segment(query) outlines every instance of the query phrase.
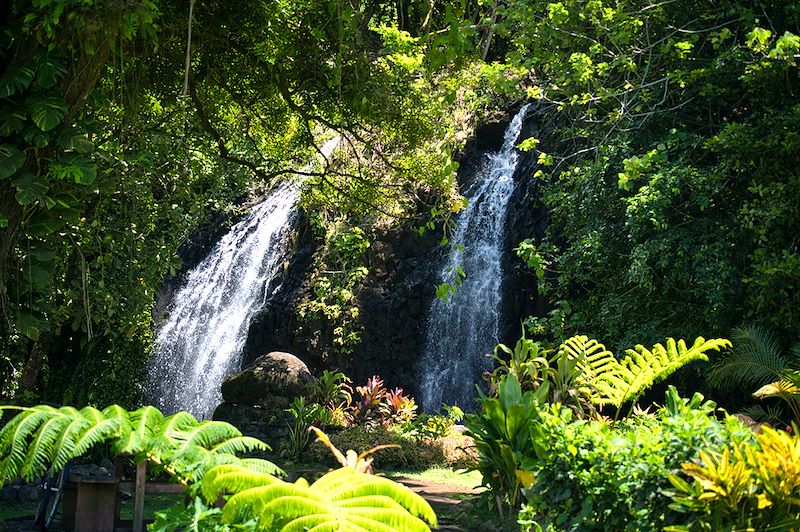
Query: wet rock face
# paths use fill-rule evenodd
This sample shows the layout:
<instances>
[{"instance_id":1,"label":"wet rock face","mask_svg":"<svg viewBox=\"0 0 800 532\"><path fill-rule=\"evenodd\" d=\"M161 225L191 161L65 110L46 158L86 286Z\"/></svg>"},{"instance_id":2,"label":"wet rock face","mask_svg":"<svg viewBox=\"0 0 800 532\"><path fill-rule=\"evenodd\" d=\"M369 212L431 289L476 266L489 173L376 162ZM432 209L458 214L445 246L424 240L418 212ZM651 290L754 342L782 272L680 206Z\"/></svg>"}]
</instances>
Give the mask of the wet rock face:
<instances>
[{"instance_id":1,"label":"wet rock face","mask_svg":"<svg viewBox=\"0 0 800 532\"><path fill-rule=\"evenodd\" d=\"M421 236L410 228L389 230L376 235L367 257L367 263L370 273L358 293L359 322L363 329L361 342L355 349L347 368L356 385L360 385L373 375L379 374L389 388L401 387L408 393L415 393L415 363L425 344L428 313L438 281L438 271L445 249L438 245L442 233L430 231Z\"/></svg>"},{"instance_id":2,"label":"wet rock face","mask_svg":"<svg viewBox=\"0 0 800 532\"><path fill-rule=\"evenodd\" d=\"M244 370L225 379L222 385L222 394L225 402L234 404L250 406L262 406L270 409L279 408L285 408L294 397L306 395L306 386L313 379L305 363L297 357L289 353L281 352L272 352L257 359Z\"/></svg>"},{"instance_id":3,"label":"wet rock face","mask_svg":"<svg viewBox=\"0 0 800 532\"><path fill-rule=\"evenodd\" d=\"M544 298L538 294L536 276L513 251L523 240L530 239L539 243L544 236L547 228L546 211L539 198L539 183L533 176L537 169L538 152L533 151L521 153L514 177L516 187L509 201L506 223L504 258L502 265L503 273L501 313L500 342L513 346L522 333L521 321L529 315L544 316L547 311ZM541 129L540 117L535 108L529 112L520 136L521 139L532 137L541 138L547 135ZM543 147L544 151L551 151Z\"/></svg>"}]
</instances>

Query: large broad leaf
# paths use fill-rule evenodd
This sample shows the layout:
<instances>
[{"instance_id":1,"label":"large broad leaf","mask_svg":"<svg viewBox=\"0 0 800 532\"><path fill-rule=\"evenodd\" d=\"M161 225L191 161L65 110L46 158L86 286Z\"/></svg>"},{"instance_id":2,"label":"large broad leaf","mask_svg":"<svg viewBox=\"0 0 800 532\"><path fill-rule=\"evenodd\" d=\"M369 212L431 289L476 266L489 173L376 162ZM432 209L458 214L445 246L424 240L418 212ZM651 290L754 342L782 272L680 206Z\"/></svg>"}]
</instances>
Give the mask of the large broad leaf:
<instances>
[{"instance_id":1,"label":"large broad leaf","mask_svg":"<svg viewBox=\"0 0 800 532\"><path fill-rule=\"evenodd\" d=\"M38 341L40 336L41 332L49 330L49 323L45 320L27 312L19 311L16 316L16 326L20 333L34 341Z\"/></svg>"},{"instance_id":2,"label":"large broad leaf","mask_svg":"<svg viewBox=\"0 0 800 532\"><path fill-rule=\"evenodd\" d=\"M6 144L0 144L0 179L4 179L9 177L16 173L24 164L26 159L26 155L14 146Z\"/></svg>"},{"instance_id":3,"label":"large broad leaf","mask_svg":"<svg viewBox=\"0 0 800 532\"><path fill-rule=\"evenodd\" d=\"M24 282L32 287L39 288L46 286L50 281L52 277L51 264L42 265L37 263L31 263L22 273Z\"/></svg>"},{"instance_id":4,"label":"large broad leaf","mask_svg":"<svg viewBox=\"0 0 800 532\"><path fill-rule=\"evenodd\" d=\"M26 105L35 124L43 131L47 131L51 130L60 124L68 110L68 106L65 100L59 96L45 95L30 96L26 101Z\"/></svg>"},{"instance_id":5,"label":"large broad leaf","mask_svg":"<svg viewBox=\"0 0 800 532\"><path fill-rule=\"evenodd\" d=\"M25 172L13 181L13 183L17 190L16 199L19 204L24 205L28 205L33 203L40 199L49 189L45 180L30 173Z\"/></svg>"},{"instance_id":6,"label":"large broad leaf","mask_svg":"<svg viewBox=\"0 0 800 532\"><path fill-rule=\"evenodd\" d=\"M53 176L61 180L73 181L78 184L82 184L87 185L93 183L96 178L97 173L94 165L90 159L76 155L69 155L59 162L52 165L50 170Z\"/></svg>"},{"instance_id":7,"label":"large broad leaf","mask_svg":"<svg viewBox=\"0 0 800 532\"><path fill-rule=\"evenodd\" d=\"M34 78L35 73L33 68L28 64L17 64L10 67L0 78L0 98L6 98L24 90L29 87Z\"/></svg>"},{"instance_id":8,"label":"large broad leaf","mask_svg":"<svg viewBox=\"0 0 800 532\"><path fill-rule=\"evenodd\" d=\"M39 88L46 89L55 85L63 76L66 72L66 68L61 62L56 60L51 56L47 54L42 54L37 57L37 68L35 80L35 86Z\"/></svg>"},{"instance_id":9,"label":"large broad leaf","mask_svg":"<svg viewBox=\"0 0 800 532\"><path fill-rule=\"evenodd\" d=\"M25 112L19 109L8 108L0 112L0 136L9 136L22 130L24 126L27 116Z\"/></svg>"}]
</instances>

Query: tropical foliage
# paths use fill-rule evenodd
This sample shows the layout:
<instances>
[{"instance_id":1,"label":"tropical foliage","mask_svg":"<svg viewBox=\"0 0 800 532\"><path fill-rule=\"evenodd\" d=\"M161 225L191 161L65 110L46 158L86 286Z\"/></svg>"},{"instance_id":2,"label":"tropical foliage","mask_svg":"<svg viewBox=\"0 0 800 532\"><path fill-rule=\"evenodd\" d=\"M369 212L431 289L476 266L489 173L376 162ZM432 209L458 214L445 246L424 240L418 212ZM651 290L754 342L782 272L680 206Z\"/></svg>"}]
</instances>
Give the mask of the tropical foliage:
<instances>
[{"instance_id":1,"label":"tropical foliage","mask_svg":"<svg viewBox=\"0 0 800 532\"><path fill-rule=\"evenodd\" d=\"M751 432L733 417L727 415L721 422L715 418L715 405L696 393L690 400L680 398L674 387L670 387L665 398L665 405L653 414L640 414L615 425L606 421L575 419L570 410L555 408L541 410L533 438L539 450L535 456L529 455L525 464L530 480L523 490L526 501L521 517L526 530L533 524L533 516L542 527L563 530L660 530L666 525L679 522L680 516L670 507L673 501L666 492L671 488L668 477L680 469L681 464L697 459L704 449L717 451L752 440Z\"/></svg>"},{"instance_id":2,"label":"tropical foliage","mask_svg":"<svg viewBox=\"0 0 800 532\"><path fill-rule=\"evenodd\" d=\"M168 474L176 481L186 484L194 483L211 467L218 463L241 463L236 453L268 449L267 445L259 440L242 435L240 431L227 423L215 421L199 421L184 411L166 417L152 405L130 412L114 404L101 411L90 406L79 410L68 406L57 408L46 405L38 405L30 408L0 407L2 412L22 410L0 429L0 482L4 484L20 477L31 480L41 475L47 467L59 472L70 460L85 454L97 445L103 443L108 445L113 456L124 454L132 455L137 462L146 460ZM262 468L273 473L282 472L277 466L264 461Z\"/></svg>"},{"instance_id":3,"label":"tropical foliage","mask_svg":"<svg viewBox=\"0 0 800 532\"><path fill-rule=\"evenodd\" d=\"M591 405L616 407L618 416L623 405L628 404L631 412L644 391L673 374L678 369L692 362L709 360L706 352L718 351L731 345L728 340L697 338L691 346L687 346L684 340L667 339L666 346L656 343L651 350L639 344L633 349L627 349L625 358L619 359L599 342L586 336L574 336L563 342L555 352L544 348L538 343L526 338L523 334L513 350L500 343L491 357L497 361L497 367L491 376L494 384L512 376L525 389L534 390L540 398L549 402L568 405L581 414L591 414L593 410ZM504 351L509 357L499 356Z\"/></svg>"},{"instance_id":4,"label":"tropical foliage","mask_svg":"<svg viewBox=\"0 0 800 532\"><path fill-rule=\"evenodd\" d=\"M222 521L228 523L247 521L253 518L257 519L259 530L307 530L315 527L326 529L390 531L394 530L427 531L437 524L436 515L426 501L406 487L385 478L358 472L348 466L326 474L312 484L302 479L294 483L285 482L270 475L258 474L244 467L233 465L223 465L211 469L202 480L201 492L207 502L212 503L223 494L230 494L222 512Z\"/></svg>"},{"instance_id":5,"label":"tropical foliage","mask_svg":"<svg viewBox=\"0 0 800 532\"><path fill-rule=\"evenodd\" d=\"M53 408L44 404L22 410L0 429L0 478L3 484L19 477L31 480L48 468L58 471L70 460L83 455L100 443L108 444L113 454L131 454L136 461L147 460L190 488L186 503L160 513L154 526L155 530L193 529L202 530L219 529L299 530L319 525L372 530L426 530L437 524L436 515L426 501L406 487L385 478L365 474L370 461L350 450L346 456L335 450L344 463L342 468L324 475L312 485L303 479L291 484L273 475L284 473L270 461L254 458L238 458L235 453L268 449L260 440L244 436L230 424L213 421L197 422L189 413L182 412L166 417L152 406L129 412L115 405L100 411L91 407L80 410L70 407ZM211 507L222 495L229 499L221 512Z\"/></svg>"},{"instance_id":6,"label":"tropical foliage","mask_svg":"<svg viewBox=\"0 0 800 532\"><path fill-rule=\"evenodd\" d=\"M720 452L706 451L701 453L699 461L682 464L683 471L691 478L686 479L673 475L670 480L676 489L673 508L683 514L682 525L669 527L669 530L732 530L751 529L758 530L781 529L790 530L800 525L800 471L798 467L800 455L800 439L784 432L767 428L755 436L756 444L751 446L739 441Z\"/></svg>"},{"instance_id":7,"label":"tropical foliage","mask_svg":"<svg viewBox=\"0 0 800 532\"><path fill-rule=\"evenodd\" d=\"M784 353L776 336L757 326L734 329L733 333L734 349L715 362L708 378L710 384L715 387L729 390L734 389L752 389L759 386L752 394L759 399L777 398L782 400L789 408L796 421L800 423L800 379L797 374L800 367L800 343L794 345L788 353ZM743 411L758 418L764 417L776 419L781 416L769 415L765 409L751 406Z\"/></svg>"},{"instance_id":8,"label":"tropical foliage","mask_svg":"<svg viewBox=\"0 0 800 532\"><path fill-rule=\"evenodd\" d=\"M541 206L548 214L548 235L524 251L541 268L554 313L544 326L547 333L568 336L582 330L620 346L637 339L655 340L663 334L690 338L704 331L723 333L747 321L770 327L783 339L797 338L798 281L800 273L795 229L798 223L797 125L800 119L796 98L800 85L798 73L798 12L796 2L634 1L565 0L557 2L518 0L500 3L497 35L508 46L503 58L508 65L530 68L534 78L527 85L527 94L553 109L553 126L529 152L541 162L535 173L542 190Z\"/></svg>"}]
</instances>

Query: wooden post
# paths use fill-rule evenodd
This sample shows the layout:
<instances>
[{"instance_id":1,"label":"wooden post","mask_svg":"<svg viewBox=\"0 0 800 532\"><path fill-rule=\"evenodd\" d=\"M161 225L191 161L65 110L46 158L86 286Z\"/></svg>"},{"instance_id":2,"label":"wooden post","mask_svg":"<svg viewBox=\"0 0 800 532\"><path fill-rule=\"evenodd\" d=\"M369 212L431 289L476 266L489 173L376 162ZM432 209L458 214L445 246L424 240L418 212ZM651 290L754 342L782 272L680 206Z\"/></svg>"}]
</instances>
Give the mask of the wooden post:
<instances>
[{"instance_id":1,"label":"wooden post","mask_svg":"<svg viewBox=\"0 0 800 532\"><path fill-rule=\"evenodd\" d=\"M136 472L134 502L133 519L132 528L133 532L143 532L144 530L143 524L144 512L144 500L147 465L147 461L145 460L137 464Z\"/></svg>"}]
</instances>

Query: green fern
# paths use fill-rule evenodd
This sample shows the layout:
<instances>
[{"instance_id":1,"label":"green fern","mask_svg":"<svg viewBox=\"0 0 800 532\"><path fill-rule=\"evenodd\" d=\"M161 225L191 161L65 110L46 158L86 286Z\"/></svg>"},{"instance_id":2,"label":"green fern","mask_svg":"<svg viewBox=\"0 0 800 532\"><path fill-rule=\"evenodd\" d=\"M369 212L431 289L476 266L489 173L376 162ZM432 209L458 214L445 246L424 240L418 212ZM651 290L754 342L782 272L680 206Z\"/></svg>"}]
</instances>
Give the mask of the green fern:
<instances>
[{"instance_id":1,"label":"green fern","mask_svg":"<svg viewBox=\"0 0 800 532\"><path fill-rule=\"evenodd\" d=\"M258 519L260 529L290 531L313 530L426 531L437 524L435 513L426 501L406 487L388 479L360 473L348 466L328 473L311 485L302 478L294 483L285 482L271 475L254 471L245 466L225 465L213 468L207 472L202 482L202 494L210 503L223 493L232 493L223 510L223 521L230 523L243 521L254 517Z\"/></svg>"},{"instance_id":2,"label":"green fern","mask_svg":"<svg viewBox=\"0 0 800 532\"><path fill-rule=\"evenodd\" d=\"M659 343L650 350L641 345L626 351L626 355L622 360L618 359L600 343L585 336L575 336L564 342L559 349L580 361L584 382L595 391L591 400L600 406L611 405L620 410L623 404L630 403L632 408L643 392L654 384L663 380L688 363L699 360L708 361L706 352L730 346L730 341L723 339L706 340L701 337L697 338L691 347L687 347L684 340L667 339L666 346Z\"/></svg>"},{"instance_id":3,"label":"green fern","mask_svg":"<svg viewBox=\"0 0 800 532\"><path fill-rule=\"evenodd\" d=\"M725 339L714 339L706 340L699 336L692 346L687 348L686 343L682 339L676 342L673 338L667 339L666 347L659 343L650 350L639 344L633 349L626 350L627 356L620 361L620 370L618 375L607 374L605 381L614 386L608 391L614 394L608 397L610 403L619 408L623 404L628 402L635 403L644 391L652 385L665 379L682 367L692 362L700 360L709 361L706 352L731 346L731 342Z\"/></svg>"},{"instance_id":4,"label":"green fern","mask_svg":"<svg viewBox=\"0 0 800 532\"><path fill-rule=\"evenodd\" d=\"M234 454L269 448L258 439L243 436L235 427L226 423L214 421L198 421L188 413L182 412L166 417L152 405L130 412L114 404L101 411L89 406L80 410L68 406L57 409L44 404L30 408L0 407L0 412L17 410L21 411L0 429L0 486L19 477L32 480L48 467L58 471L70 460L84 454L101 442L109 443L115 454L132 454L136 461L147 460L179 481L188 484L195 482L211 467L224 463L245 464ZM275 473L282 473L278 467L258 462L260 468Z\"/></svg>"}]
</instances>

